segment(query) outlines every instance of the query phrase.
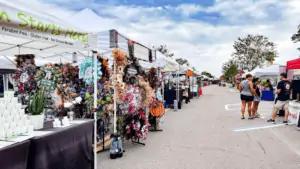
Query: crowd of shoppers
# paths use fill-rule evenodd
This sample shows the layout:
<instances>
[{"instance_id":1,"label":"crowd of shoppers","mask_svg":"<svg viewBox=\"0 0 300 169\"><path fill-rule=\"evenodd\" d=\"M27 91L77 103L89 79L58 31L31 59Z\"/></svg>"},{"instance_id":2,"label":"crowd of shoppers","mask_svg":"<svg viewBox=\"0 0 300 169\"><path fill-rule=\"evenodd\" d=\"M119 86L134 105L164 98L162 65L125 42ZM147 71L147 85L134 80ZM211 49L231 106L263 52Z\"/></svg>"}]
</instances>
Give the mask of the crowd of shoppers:
<instances>
[{"instance_id":1,"label":"crowd of shoppers","mask_svg":"<svg viewBox=\"0 0 300 169\"><path fill-rule=\"evenodd\" d=\"M248 119L252 119L259 118L258 109L259 104L261 100L262 92L261 80L259 78L255 78L250 74L246 74L246 79L241 82L239 86L240 94L241 92L240 97L242 102L241 113L242 116L241 119L245 119L245 112L247 106L248 114ZM277 98L275 99L275 103L273 112L271 118L266 122L275 123L275 118L277 114L279 109L284 109L285 113L285 117L283 123L288 124L288 103L290 99L291 89L292 88L291 83L286 79L288 74L284 73L280 73L280 81L277 86L276 90ZM263 89L272 91L274 90L270 80L267 80L267 84Z\"/></svg>"}]
</instances>

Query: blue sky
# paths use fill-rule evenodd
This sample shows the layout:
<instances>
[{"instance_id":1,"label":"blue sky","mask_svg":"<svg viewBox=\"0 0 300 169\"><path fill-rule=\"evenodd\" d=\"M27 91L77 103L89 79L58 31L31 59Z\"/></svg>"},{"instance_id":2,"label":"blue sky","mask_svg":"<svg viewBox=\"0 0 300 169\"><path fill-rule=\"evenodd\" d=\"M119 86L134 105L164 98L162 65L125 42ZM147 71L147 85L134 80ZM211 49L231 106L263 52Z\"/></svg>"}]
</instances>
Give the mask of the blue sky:
<instances>
[{"instance_id":1,"label":"blue sky","mask_svg":"<svg viewBox=\"0 0 300 169\"><path fill-rule=\"evenodd\" d=\"M268 37L272 41L276 43L278 51L280 57L275 62L283 64L289 59L293 59L299 55L296 49L300 46L291 42L290 38L300 23L300 0L191 0L113 0L109 1L101 0L28 0L28 3L40 5L42 9L54 15L66 18L78 17L75 22L83 28L88 30L93 27L97 31L112 29L116 29L127 36L144 44L157 46L165 43L172 53L175 53L175 57L180 57L188 59L196 69L209 71L216 75L221 75L221 65L228 60L233 51L232 44L238 37L242 37L248 34L262 34ZM79 16L82 10L87 8L91 9L93 17L98 19L80 18Z\"/></svg>"}]
</instances>

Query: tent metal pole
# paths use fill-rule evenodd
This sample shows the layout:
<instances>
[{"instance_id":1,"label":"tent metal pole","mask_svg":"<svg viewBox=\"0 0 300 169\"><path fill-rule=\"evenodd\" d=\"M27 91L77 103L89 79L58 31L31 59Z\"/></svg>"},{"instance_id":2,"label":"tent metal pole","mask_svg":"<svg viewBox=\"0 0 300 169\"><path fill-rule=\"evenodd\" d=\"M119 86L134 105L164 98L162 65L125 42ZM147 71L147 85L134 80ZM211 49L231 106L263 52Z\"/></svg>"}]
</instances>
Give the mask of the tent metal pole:
<instances>
[{"instance_id":1,"label":"tent metal pole","mask_svg":"<svg viewBox=\"0 0 300 169\"><path fill-rule=\"evenodd\" d=\"M94 113L93 111L94 115L94 152L93 150L94 154L94 168L96 169L97 167L97 92L98 94L97 87L97 72L98 74L97 69L97 52L95 51L93 51L93 61L94 65L92 66L94 66L93 70L94 68L93 74L94 80L93 78L94 82Z\"/></svg>"},{"instance_id":2,"label":"tent metal pole","mask_svg":"<svg viewBox=\"0 0 300 169\"><path fill-rule=\"evenodd\" d=\"M115 83L116 78L115 80L116 76L116 63L114 59L114 73L113 71L114 75L113 82L114 98L114 117L113 115L114 119L114 124L113 122L114 126L113 124L114 130L113 128L114 133L117 133L117 105L116 101L117 95L117 91L115 85L116 81Z\"/></svg>"}]
</instances>

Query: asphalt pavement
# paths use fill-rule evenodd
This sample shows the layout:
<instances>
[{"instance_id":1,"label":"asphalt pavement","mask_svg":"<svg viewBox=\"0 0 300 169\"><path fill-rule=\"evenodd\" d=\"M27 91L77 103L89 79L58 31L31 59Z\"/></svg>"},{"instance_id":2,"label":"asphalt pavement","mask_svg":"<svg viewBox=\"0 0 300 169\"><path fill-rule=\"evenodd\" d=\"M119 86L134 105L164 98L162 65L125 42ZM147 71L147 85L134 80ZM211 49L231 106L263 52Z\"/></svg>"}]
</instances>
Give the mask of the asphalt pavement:
<instances>
[{"instance_id":1,"label":"asphalt pavement","mask_svg":"<svg viewBox=\"0 0 300 169\"><path fill-rule=\"evenodd\" d=\"M241 120L239 108L240 104L239 95L236 91L228 88L213 85L203 88L203 95L198 99L193 99L188 105L184 105L180 111L175 112L172 110L167 112L165 117L164 122L161 126L163 132L150 132L145 146L133 144L129 142L125 143L126 152L122 158L114 160L109 159L109 152L98 153L98 169L202 169L299 169L300 165L300 132L296 129L295 125L281 125L282 118L277 118L277 124L272 126L265 122L270 116L272 109L272 103L268 102L262 102L258 112L263 116L259 119L251 120Z\"/></svg>"}]
</instances>

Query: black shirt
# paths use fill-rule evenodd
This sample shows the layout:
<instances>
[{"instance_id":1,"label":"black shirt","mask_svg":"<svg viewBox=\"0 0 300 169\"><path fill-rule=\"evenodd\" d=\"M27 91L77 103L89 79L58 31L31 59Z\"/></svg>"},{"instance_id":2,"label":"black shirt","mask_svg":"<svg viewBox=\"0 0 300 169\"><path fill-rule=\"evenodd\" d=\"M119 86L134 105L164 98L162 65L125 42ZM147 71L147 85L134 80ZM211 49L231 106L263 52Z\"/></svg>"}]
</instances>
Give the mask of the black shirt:
<instances>
[{"instance_id":1,"label":"black shirt","mask_svg":"<svg viewBox=\"0 0 300 169\"><path fill-rule=\"evenodd\" d=\"M277 89L280 89L281 91L278 95L277 99L280 101L285 101L290 100L290 97L292 86L290 82L286 80L283 80L279 82L277 86Z\"/></svg>"},{"instance_id":2,"label":"black shirt","mask_svg":"<svg viewBox=\"0 0 300 169\"><path fill-rule=\"evenodd\" d=\"M267 86L271 92L272 91L274 90L274 89L272 85L273 84L268 84Z\"/></svg>"},{"instance_id":3,"label":"black shirt","mask_svg":"<svg viewBox=\"0 0 300 169\"><path fill-rule=\"evenodd\" d=\"M254 84L254 86L253 86L256 92L256 95L259 97L261 97L261 93L259 87L258 86Z\"/></svg>"}]
</instances>

